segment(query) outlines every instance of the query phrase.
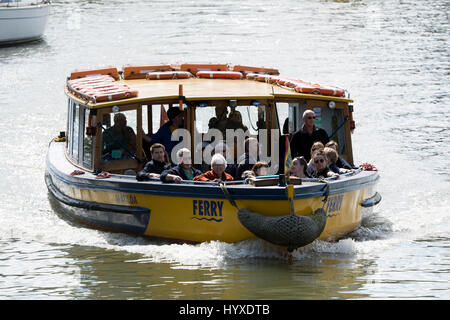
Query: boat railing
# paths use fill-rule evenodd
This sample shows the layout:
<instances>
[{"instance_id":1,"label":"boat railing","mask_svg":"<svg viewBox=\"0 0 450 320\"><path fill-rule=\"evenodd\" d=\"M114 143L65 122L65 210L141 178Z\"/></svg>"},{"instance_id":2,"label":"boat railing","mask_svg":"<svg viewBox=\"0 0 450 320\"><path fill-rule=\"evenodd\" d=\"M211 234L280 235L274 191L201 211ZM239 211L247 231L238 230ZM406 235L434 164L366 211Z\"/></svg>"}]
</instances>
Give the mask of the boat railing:
<instances>
[{"instance_id":1,"label":"boat railing","mask_svg":"<svg viewBox=\"0 0 450 320\"><path fill-rule=\"evenodd\" d=\"M359 173L362 171L362 168L359 168L351 172L341 174L336 177L331 177L323 179L315 178L302 178L301 181L304 182L322 182L323 180L327 181L331 181L338 180L339 177L350 177ZM218 186L220 182L216 181L199 181L187 180L183 180L179 183L182 185L195 185L214 186ZM224 185L246 185L250 184L248 178L243 180L223 181ZM148 182L159 182L162 181L158 178L149 178ZM273 175L269 177L278 177L278 175Z\"/></svg>"}]
</instances>

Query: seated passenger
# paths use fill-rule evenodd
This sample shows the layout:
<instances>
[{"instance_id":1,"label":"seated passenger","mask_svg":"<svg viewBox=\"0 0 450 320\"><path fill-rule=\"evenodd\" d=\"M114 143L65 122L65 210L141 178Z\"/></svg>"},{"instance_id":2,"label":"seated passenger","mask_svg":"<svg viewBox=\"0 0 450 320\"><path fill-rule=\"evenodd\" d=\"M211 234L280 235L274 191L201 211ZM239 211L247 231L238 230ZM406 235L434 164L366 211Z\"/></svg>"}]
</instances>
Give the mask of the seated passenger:
<instances>
[{"instance_id":1,"label":"seated passenger","mask_svg":"<svg viewBox=\"0 0 450 320\"><path fill-rule=\"evenodd\" d=\"M292 165L289 171L290 176L294 176L300 178L308 178L310 177L308 173L307 172L307 168L308 166L304 157L300 156L302 157L297 157L293 159Z\"/></svg>"},{"instance_id":2,"label":"seated passenger","mask_svg":"<svg viewBox=\"0 0 450 320\"><path fill-rule=\"evenodd\" d=\"M168 160L168 156L163 145L158 143L154 143L150 148L150 152L152 159L151 161L147 162L143 170L139 171L136 177L138 181L147 181L151 178L160 178L160 174L165 170L170 169L171 165Z\"/></svg>"},{"instance_id":3,"label":"seated passenger","mask_svg":"<svg viewBox=\"0 0 450 320\"><path fill-rule=\"evenodd\" d=\"M211 164L212 170L206 172L195 177L193 181L232 181L233 177L224 171L227 165L227 163L224 157L220 154L216 154L212 156Z\"/></svg>"},{"instance_id":4,"label":"seated passenger","mask_svg":"<svg viewBox=\"0 0 450 320\"><path fill-rule=\"evenodd\" d=\"M163 144L170 158L173 147L179 143L179 141L172 141L172 133L177 129L182 127L184 122L183 112L177 107L170 107L167 112L167 114L169 121L162 125L156 133L151 136L150 144L159 143Z\"/></svg>"},{"instance_id":5,"label":"seated passenger","mask_svg":"<svg viewBox=\"0 0 450 320\"><path fill-rule=\"evenodd\" d=\"M240 112L236 110L235 110L231 112L229 116L229 120L227 124L227 129L242 129L245 133L248 129L248 127L243 124L242 120L242 116Z\"/></svg>"},{"instance_id":6,"label":"seated passenger","mask_svg":"<svg viewBox=\"0 0 450 320\"><path fill-rule=\"evenodd\" d=\"M226 160L227 158L227 154L229 154L229 157L233 158L234 155L230 153L232 152L224 140L222 140L217 143L214 149L215 151L215 153L220 153ZM236 168L234 164L227 164L225 171L227 173L233 176Z\"/></svg>"},{"instance_id":7,"label":"seated passenger","mask_svg":"<svg viewBox=\"0 0 450 320\"><path fill-rule=\"evenodd\" d=\"M328 163L329 161L324 151L322 150L318 150L320 151L316 151L313 155L313 162L315 166L315 170L311 176L311 177L316 178L318 178L339 177L339 174L332 172L328 167Z\"/></svg>"},{"instance_id":8,"label":"seated passenger","mask_svg":"<svg viewBox=\"0 0 450 320\"><path fill-rule=\"evenodd\" d=\"M344 159L338 154L338 158L336 162L336 164L339 168L350 169L357 169L357 167L351 165ZM338 153L338 144L336 141L332 140L331 140L324 146L332 148Z\"/></svg>"},{"instance_id":9,"label":"seated passenger","mask_svg":"<svg viewBox=\"0 0 450 320\"><path fill-rule=\"evenodd\" d=\"M250 170L245 171L242 176L245 178L250 179L254 179L259 176L265 176L268 174L269 170L269 166L266 162L260 161L253 165L252 169Z\"/></svg>"},{"instance_id":10,"label":"seated passenger","mask_svg":"<svg viewBox=\"0 0 450 320\"><path fill-rule=\"evenodd\" d=\"M331 171L335 173L340 174L346 173L352 171L349 169L339 168L336 164L337 158L338 160L338 155L336 151L332 148L328 147L326 147L325 146L324 151L329 160L329 162L328 166Z\"/></svg>"},{"instance_id":11,"label":"seated passenger","mask_svg":"<svg viewBox=\"0 0 450 320\"><path fill-rule=\"evenodd\" d=\"M247 170L251 170L254 164L258 161L259 155L259 146L257 138L246 138L244 144L244 153L237 160L236 168L234 176L235 180L242 180L242 174Z\"/></svg>"},{"instance_id":12,"label":"seated passenger","mask_svg":"<svg viewBox=\"0 0 450 320\"><path fill-rule=\"evenodd\" d=\"M314 153L319 150L323 150L324 148L324 144L319 141L315 142L314 142L311 148L310 153L310 157L311 157L307 165L307 173L310 177L315 170L315 168L314 163L312 159Z\"/></svg>"},{"instance_id":13,"label":"seated passenger","mask_svg":"<svg viewBox=\"0 0 450 320\"><path fill-rule=\"evenodd\" d=\"M178 165L170 169L163 171L160 176L161 181L166 182L174 182L179 183L183 180L193 180L195 176L203 174L202 172L196 169L191 166L191 153L188 148L183 148L178 150L176 154L178 163Z\"/></svg>"},{"instance_id":14,"label":"seated passenger","mask_svg":"<svg viewBox=\"0 0 450 320\"><path fill-rule=\"evenodd\" d=\"M118 113L114 115L114 125L108 128L103 132L102 136L103 146L102 157L106 160L117 160L133 158L135 156L136 148L136 135L134 131L131 127L127 126L127 121L126 116L122 113Z\"/></svg>"},{"instance_id":15,"label":"seated passenger","mask_svg":"<svg viewBox=\"0 0 450 320\"><path fill-rule=\"evenodd\" d=\"M223 106L216 106L215 108L215 112L216 116L210 119L208 123L209 128L215 128L219 130L224 134L229 122L229 120L227 116L228 112L228 110L227 106L221 105Z\"/></svg>"}]
</instances>

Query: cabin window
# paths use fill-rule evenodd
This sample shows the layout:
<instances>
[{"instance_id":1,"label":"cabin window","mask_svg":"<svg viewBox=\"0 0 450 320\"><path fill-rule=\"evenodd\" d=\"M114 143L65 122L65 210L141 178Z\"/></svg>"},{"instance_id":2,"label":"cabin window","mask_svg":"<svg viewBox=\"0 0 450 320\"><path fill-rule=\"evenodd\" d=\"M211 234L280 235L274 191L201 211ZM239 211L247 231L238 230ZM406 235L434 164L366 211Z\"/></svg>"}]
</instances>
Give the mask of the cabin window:
<instances>
[{"instance_id":1,"label":"cabin window","mask_svg":"<svg viewBox=\"0 0 450 320\"><path fill-rule=\"evenodd\" d=\"M302 102L296 107L294 109L296 113L294 117L296 123L295 132L302 128L303 124L302 116L305 110L310 109L314 112L316 117L315 121L315 125L322 128L326 131L330 138L338 143L339 147L338 153L344 155L348 153L346 142L345 117L343 106L338 105L333 109L328 108L328 102L318 100L308 101L308 106Z\"/></svg>"},{"instance_id":2,"label":"cabin window","mask_svg":"<svg viewBox=\"0 0 450 320\"><path fill-rule=\"evenodd\" d=\"M94 136L92 133L90 135L90 130L91 130L89 122L90 118L89 116L90 112L89 108L85 108L84 111L84 124L83 151L83 165L91 170L92 166L93 142Z\"/></svg>"},{"instance_id":3,"label":"cabin window","mask_svg":"<svg viewBox=\"0 0 450 320\"><path fill-rule=\"evenodd\" d=\"M136 133L138 129L137 126L137 112L135 109L126 111L121 110L120 112L103 114L102 119L103 128L102 129L102 154L101 158L102 162L120 160L132 159L136 157L137 145L137 138Z\"/></svg>"},{"instance_id":4,"label":"cabin window","mask_svg":"<svg viewBox=\"0 0 450 320\"><path fill-rule=\"evenodd\" d=\"M72 134L71 136L72 140L71 149L72 159L76 162L78 162L79 139L79 123L80 111L80 107L78 104L74 104L73 107L72 120L73 118L72 125Z\"/></svg>"},{"instance_id":5,"label":"cabin window","mask_svg":"<svg viewBox=\"0 0 450 320\"><path fill-rule=\"evenodd\" d=\"M288 102L276 102L276 108L278 119L278 124L282 135L290 134L291 135L300 129L302 125L302 121L299 122L298 116L300 108L306 108L306 103ZM299 119L301 120L301 114Z\"/></svg>"},{"instance_id":6,"label":"cabin window","mask_svg":"<svg viewBox=\"0 0 450 320\"><path fill-rule=\"evenodd\" d=\"M211 129L219 129L223 134L225 139L226 129L241 129L249 135L253 136L257 135L259 129L266 129L266 106L258 103L243 102L229 101L223 102L217 101L206 104L207 103L201 103L196 106L195 113L195 128L198 133L205 134Z\"/></svg>"},{"instance_id":7,"label":"cabin window","mask_svg":"<svg viewBox=\"0 0 450 320\"><path fill-rule=\"evenodd\" d=\"M69 99L68 102L67 120L66 127L66 139L65 146L66 144L67 153L70 154L71 133L71 119L70 117L72 113L72 104L73 104L72 100Z\"/></svg>"}]
</instances>

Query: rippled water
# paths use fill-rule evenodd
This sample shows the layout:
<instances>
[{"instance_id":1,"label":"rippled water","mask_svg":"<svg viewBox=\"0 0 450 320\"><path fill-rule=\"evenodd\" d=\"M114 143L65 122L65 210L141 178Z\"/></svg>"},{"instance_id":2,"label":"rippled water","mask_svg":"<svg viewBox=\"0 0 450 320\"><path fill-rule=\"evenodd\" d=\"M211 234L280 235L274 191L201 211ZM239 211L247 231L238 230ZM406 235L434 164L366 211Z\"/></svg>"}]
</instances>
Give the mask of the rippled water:
<instances>
[{"instance_id":1,"label":"rippled water","mask_svg":"<svg viewBox=\"0 0 450 320\"><path fill-rule=\"evenodd\" d=\"M376 299L450 299L450 243L450 132L450 49L449 2L444 0L430 1L293 1L204 1L53 1L51 16L43 41L0 49L0 133L0 299ZM370 162L379 168L382 177L378 188L384 199L373 213L365 218L362 226L347 238L335 243L317 241L294 255L291 262L270 246L258 241L230 244L215 242L192 245L164 244L138 238L83 228L64 218L57 204L50 199L44 182L45 156L48 143L66 124L66 101L63 91L64 78L74 69L158 62L225 62L280 68L281 74L346 88L355 102L354 154L356 162Z\"/></svg>"}]
</instances>

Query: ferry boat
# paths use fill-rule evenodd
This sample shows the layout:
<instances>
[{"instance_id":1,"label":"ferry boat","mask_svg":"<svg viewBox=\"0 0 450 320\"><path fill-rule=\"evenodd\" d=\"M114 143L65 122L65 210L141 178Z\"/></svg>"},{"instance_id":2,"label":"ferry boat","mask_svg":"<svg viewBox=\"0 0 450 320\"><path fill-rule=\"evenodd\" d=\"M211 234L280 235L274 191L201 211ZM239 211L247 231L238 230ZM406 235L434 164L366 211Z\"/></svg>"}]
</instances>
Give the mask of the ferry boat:
<instances>
[{"instance_id":1,"label":"ferry boat","mask_svg":"<svg viewBox=\"0 0 450 320\"><path fill-rule=\"evenodd\" d=\"M67 126L49 145L46 161L45 180L49 191L69 216L92 227L184 243L197 243L216 240L231 243L254 238L259 238L291 251L317 240L334 241L346 235L361 225L363 207L369 210L382 199L376 189L380 174L370 166L362 166L350 173L340 175L338 179L289 179L286 175L286 162L289 158L289 137L302 127L302 113L309 108L316 113L316 124L325 129L332 139L339 142L339 155L353 165L351 134L354 128L353 102L345 90L296 79L282 77L277 69L225 64L169 64L163 65L124 66L121 71L115 67L71 72L64 89L67 96ZM179 183L165 183L157 179L137 182L136 173L143 168L147 160L143 144L144 135L152 136L164 122L165 113L169 107L177 107L184 115L184 131L191 134L181 142L192 151L192 163L196 163L198 145L208 145L208 120L219 106L225 106L227 110L240 112L248 136L257 138L262 147L261 156L270 163L270 176L258 177L251 184L247 181L207 182L183 181ZM135 151L105 155L105 132L111 125L112 116L119 113L126 115L127 123L135 133ZM243 142L232 136L231 160L236 159Z\"/></svg>"},{"instance_id":2,"label":"ferry boat","mask_svg":"<svg viewBox=\"0 0 450 320\"><path fill-rule=\"evenodd\" d=\"M41 38L45 30L48 18L50 6L50 1L27 1L26 3L20 0L0 0L0 45L6 45L37 40Z\"/></svg>"}]
</instances>

